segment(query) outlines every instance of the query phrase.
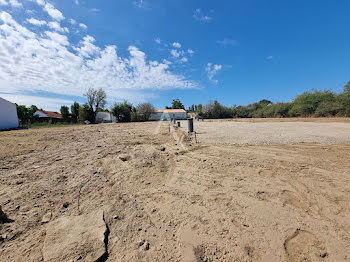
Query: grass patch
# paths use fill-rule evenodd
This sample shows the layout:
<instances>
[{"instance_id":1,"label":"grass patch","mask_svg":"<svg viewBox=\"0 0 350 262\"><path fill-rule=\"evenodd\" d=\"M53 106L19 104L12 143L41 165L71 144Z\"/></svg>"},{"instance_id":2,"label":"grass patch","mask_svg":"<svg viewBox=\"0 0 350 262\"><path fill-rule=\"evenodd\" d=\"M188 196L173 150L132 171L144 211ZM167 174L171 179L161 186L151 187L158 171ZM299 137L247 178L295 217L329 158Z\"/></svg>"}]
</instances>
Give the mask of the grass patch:
<instances>
[{"instance_id":1,"label":"grass patch","mask_svg":"<svg viewBox=\"0 0 350 262\"><path fill-rule=\"evenodd\" d=\"M23 127L28 128L47 128L60 127L73 126L82 125L79 123L72 123L65 122L61 123L35 123L24 125L23 126Z\"/></svg>"}]
</instances>

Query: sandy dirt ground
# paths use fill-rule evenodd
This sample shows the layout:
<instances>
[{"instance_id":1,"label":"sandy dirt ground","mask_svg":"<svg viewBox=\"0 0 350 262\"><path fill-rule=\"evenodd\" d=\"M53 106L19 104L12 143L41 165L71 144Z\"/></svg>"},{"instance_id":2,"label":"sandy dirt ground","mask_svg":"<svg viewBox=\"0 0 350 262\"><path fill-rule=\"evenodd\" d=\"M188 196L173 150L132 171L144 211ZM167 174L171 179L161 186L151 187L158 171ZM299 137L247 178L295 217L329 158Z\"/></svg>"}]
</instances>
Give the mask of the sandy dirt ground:
<instances>
[{"instance_id":1,"label":"sandy dirt ground","mask_svg":"<svg viewBox=\"0 0 350 262\"><path fill-rule=\"evenodd\" d=\"M305 119L248 119L210 120L200 121L194 120L194 128L197 133L198 142L217 144L253 144L257 145L262 144L284 144L307 143L322 143L327 144L350 143L350 124L349 119L343 118L334 118L327 120L327 118L314 118ZM186 133L188 130L188 125L186 120L181 122L181 127Z\"/></svg>"},{"instance_id":2,"label":"sandy dirt ground","mask_svg":"<svg viewBox=\"0 0 350 262\"><path fill-rule=\"evenodd\" d=\"M0 132L0 205L10 220L0 225L0 261L43 261L48 247L47 233L52 237L52 224L59 224L66 236L59 236L62 242L73 241L61 221L83 221L86 225L95 212L102 210L108 232L105 241L107 252L99 261L350 261L350 144L335 144L303 143L285 145L281 144L265 145L195 144L186 137L181 130L170 128L168 123L144 123L110 124ZM82 238L81 246L68 251L62 250L62 258L51 261L93 261L91 251L84 243Z\"/></svg>"}]
</instances>

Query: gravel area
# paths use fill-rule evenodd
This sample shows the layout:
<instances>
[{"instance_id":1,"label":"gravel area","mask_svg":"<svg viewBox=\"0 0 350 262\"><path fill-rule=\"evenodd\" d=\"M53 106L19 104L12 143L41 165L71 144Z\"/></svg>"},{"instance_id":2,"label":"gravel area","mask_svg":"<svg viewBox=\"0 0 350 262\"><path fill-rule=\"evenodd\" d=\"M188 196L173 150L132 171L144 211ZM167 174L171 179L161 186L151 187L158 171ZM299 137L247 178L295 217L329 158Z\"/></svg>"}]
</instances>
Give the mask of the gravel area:
<instances>
[{"instance_id":1,"label":"gravel area","mask_svg":"<svg viewBox=\"0 0 350 262\"><path fill-rule=\"evenodd\" d=\"M240 122L226 121L206 121L202 122L194 121L194 128L197 133L197 137L198 141L203 143L224 144L253 144L257 145L262 144L290 144L307 142L308 143L312 142L330 144L350 143L350 123L338 122L282 122L257 122L253 120L250 122ZM181 121L181 128L187 131L187 121Z\"/></svg>"}]
</instances>

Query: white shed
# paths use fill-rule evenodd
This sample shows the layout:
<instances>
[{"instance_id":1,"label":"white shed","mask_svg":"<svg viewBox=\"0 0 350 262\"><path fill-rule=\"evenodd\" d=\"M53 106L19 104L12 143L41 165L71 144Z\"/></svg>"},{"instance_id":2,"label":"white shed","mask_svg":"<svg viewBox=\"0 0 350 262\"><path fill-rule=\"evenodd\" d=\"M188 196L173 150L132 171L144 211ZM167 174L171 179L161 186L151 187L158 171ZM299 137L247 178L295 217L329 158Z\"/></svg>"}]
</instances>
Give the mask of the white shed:
<instances>
[{"instance_id":1,"label":"white shed","mask_svg":"<svg viewBox=\"0 0 350 262\"><path fill-rule=\"evenodd\" d=\"M16 104L10 102L0 97L0 130L3 129L17 128L19 126L19 122L17 112Z\"/></svg>"},{"instance_id":2,"label":"white shed","mask_svg":"<svg viewBox=\"0 0 350 262\"><path fill-rule=\"evenodd\" d=\"M169 120L174 118L177 120L182 120L187 118L187 115L185 110L183 109L163 109L161 110L155 110L152 112L149 120L157 120L155 121L164 120Z\"/></svg>"},{"instance_id":3,"label":"white shed","mask_svg":"<svg viewBox=\"0 0 350 262\"><path fill-rule=\"evenodd\" d=\"M116 118L111 113L107 112L98 112L96 115L96 123L105 123L116 122Z\"/></svg>"}]
</instances>

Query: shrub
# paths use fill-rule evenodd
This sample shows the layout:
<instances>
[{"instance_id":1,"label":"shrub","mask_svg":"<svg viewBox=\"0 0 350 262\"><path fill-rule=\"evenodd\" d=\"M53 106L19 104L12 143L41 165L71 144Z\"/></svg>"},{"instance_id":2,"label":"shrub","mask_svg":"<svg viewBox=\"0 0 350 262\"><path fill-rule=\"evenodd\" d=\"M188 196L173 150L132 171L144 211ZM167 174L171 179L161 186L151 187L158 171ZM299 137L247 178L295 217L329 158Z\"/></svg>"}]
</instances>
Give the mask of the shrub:
<instances>
[{"instance_id":1,"label":"shrub","mask_svg":"<svg viewBox=\"0 0 350 262\"><path fill-rule=\"evenodd\" d=\"M131 113L133 108L131 103L129 103L126 101L125 101L121 103L115 103L113 107L112 108L112 113L116 118L118 123L119 122L130 122L131 120Z\"/></svg>"},{"instance_id":2,"label":"shrub","mask_svg":"<svg viewBox=\"0 0 350 262\"><path fill-rule=\"evenodd\" d=\"M320 91L306 92L301 95L298 96L294 99L292 108L289 112L291 116L302 116L306 117L314 115L319 105L324 102L331 102L335 101L335 93L329 90L324 90L326 91Z\"/></svg>"}]
</instances>

